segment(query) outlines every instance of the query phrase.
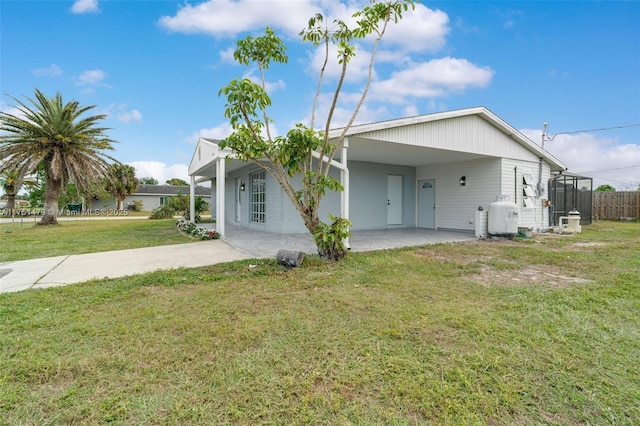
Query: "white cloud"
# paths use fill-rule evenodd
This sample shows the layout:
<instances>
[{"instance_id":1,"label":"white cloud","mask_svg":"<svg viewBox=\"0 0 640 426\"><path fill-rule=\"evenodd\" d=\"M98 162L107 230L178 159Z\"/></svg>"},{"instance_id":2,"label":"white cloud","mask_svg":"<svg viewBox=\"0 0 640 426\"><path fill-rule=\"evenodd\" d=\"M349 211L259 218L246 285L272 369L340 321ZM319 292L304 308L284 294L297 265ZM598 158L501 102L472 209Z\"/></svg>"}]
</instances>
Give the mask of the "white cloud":
<instances>
[{"instance_id":1,"label":"white cloud","mask_svg":"<svg viewBox=\"0 0 640 426\"><path fill-rule=\"evenodd\" d=\"M422 98L445 97L452 93L461 93L472 87L485 87L489 85L495 72L489 67L480 67L464 59L447 57L417 64L407 69L393 73L390 79L372 83L371 98L378 100L385 100L389 102L404 103L406 98Z\"/></svg>"},{"instance_id":2,"label":"white cloud","mask_svg":"<svg viewBox=\"0 0 640 426\"><path fill-rule=\"evenodd\" d=\"M104 71L96 69L97 70L88 70L81 73L77 80L76 85L84 86L85 85L95 86L106 85L102 82L107 75Z\"/></svg>"},{"instance_id":3,"label":"white cloud","mask_svg":"<svg viewBox=\"0 0 640 426\"><path fill-rule=\"evenodd\" d=\"M140 178L143 177L152 177L158 180L159 184L163 184L168 180L172 178L178 178L189 182L190 178L188 174L188 164L176 164L168 165L165 163L157 161L134 161L127 163L136 169L136 177Z\"/></svg>"},{"instance_id":4,"label":"white cloud","mask_svg":"<svg viewBox=\"0 0 640 426\"><path fill-rule=\"evenodd\" d=\"M71 12L75 14L96 13L100 11L98 3L98 0L76 0L71 8Z\"/></svg>"},{"instance_id":5,"label":"white cloud","mask_svg":"<svg viewBox=\"0 0 640 426\"><path fill-rule=\"evenodd\" d=\"M310 0L286 1L221 0L211 0L194 5L188 4L181 6L174 16L163 16L158 21L159 25L169 31L192 34L204 33L217 37L234 37L243 32L261 30L267 25L277 30L284 31L288 37L297 38L300 31L307 26L309 18L319 12L325 16L327 24L331 24L334 19L341 19L351 26L355 23L353 13L369 3L365 1ZM448 15L440 10L433 10L421 4L417 4L414 10L409 10L403 13L403 19L397 24L390 24L385 35L385 42L400 46L402 51L434 52L446 44L445 37L450 32Z\"/></svg>"},{"instance_id":6,"label":"white cloud","mask_svg":"<svg viewBox=\"0 0 640 426\"><path fill-rule=\"evenodd\" d=\"M403 116L407 117L411 117L416 116L420 114L419 110L417 106L412 104L413 105L408 105L403 108Z\"/></svg>"},{"instance_id":7,"label":"white cloud","mask_svg":"<svg viewBox=\"0 0 640 426\"><path fill-rule=\"evenodd\" d=\"M225 63L231 63L235 64L236 63L234 58L235 46L234 47L230 47L224 50L221 50L219 53L221 60Z\"/></svg>"},{"instance_id":8,"label":"white cloud","mask_svg":"<svg viewBox=\"0 0 640 426\"><path fill-rule=\"evenodd\" d=\"M281 79L273 82L267 81L265 83L265 89L267 94L271 95L275 92L286 88L286 83ZM262 84L258 76L253 75L253 69L242 76L248 79L254 83L260 85Z\"/></svg>"},{"instance_id":9,"label":"white cloud","mask_svg":"<svg viewBox=\"0 0 640 426\"><path fill-rule=\"evenodd\" d=\"M13 115L17 117L23 118L25 117L21 110L14 106L12 106L8 104L4 101L0 100L0 110L1 112Z\"/></svg>"},{"instance_id":10,"label":"white cloud","mask_svg":"<svg viewBox=\"0 0 640 426\"><path fill-rule=\"evenodd\" d=\"M38 77L54 77L62 74L63 72L61 68L54 64L52 64L49 66L44 68L40 68L32 70L32 74Z\"/></svg>"},{"instance_id":11,"label":"white cloud","mask_svg":"<svg viewBox=\"0 0 640 426\"><path fill-rule=\"evenodd\" d=\"M557 134L552 141L545 142L545 149L565 164L568 168L568 172L587 176L593 178L594 189L603 184L608 184L615 187L619 190L637 190L640 183L640 144L620 144L617 139L602 137L589 133L579 133L577 134ZM538 144L541 137L541 129L524 129L520 131Z\"/></svg>"},{"instance_id":12,"label":"white cloud","mask_svg":"<svg viewBox=\"0 0 640 426\"><path fill-rule=\"evenodd\" d=\"M522 11L518 10L510 10L502 12L498 10L498 14L503 20L503 29L511 29L516 27L518 19L524 15Z\"/></svg>"},{"instance_id":13,"label":"white cloud","mask_svg":"<svg viewBox=\"0 0 640 426\"><path fill-rule=\"evenodd\" d=\"M125 104L111 104L103 108L101 113L113 118L123 123L137 122L141 122L143 117L140 111L136 109L131 109Z\"/></svg>"},{"instance_id":14,"label":"white cloud","mask_svg":"<svg viewBox=\"0 0 640 426\"><path fill-rule=\"evenodd\" d=\"M204 33L219 37L233 37L241 32L261 29L268 25L285 31L291 35L296 35L306 23L309 17L318 12L319 8L314 6L314 2L306 1L291 1L211 0L194 5L184 4L174 16L164 16L159 19L158 24L169 31L193 34Z\"/></svg>"},{"instance_id":15,"label":"white cloud","mask_svg":"<svg viewBox=\"0 0 640 426\"><path fill-rule=\"evenodd\" d=\"M233 130L228 122L224 122L218 126L206 129L201 129L193 133L185 139L185 142L196 145L200 138L204 138L222 140L229 136L233 131Z\"/></svg>"},{"instance_id":16,"label":"white cloud","mask_svg":"<svg viewBox=\"0 0 640 426\"><path fill-rule=\"evenodd\" d=\"M233 131L233 129L227 121L217 126L198 130L183 140L184 142L195 145L201 137L202 138L221 140L227 138ZM274 138L280 135L277 128L272 122L270 125L271 136ZM263 136L266 137L266 132L263 128Z\"/></svg>"},{"instance_id":17,"label":"white cloud","mask_svg":"<svg viewBox=\"0 0 640 426\"><path fill-rule=\"evenodd\" d=\"M437 112L446 111L448 108L446 104L442 102L438 102L437 103L435 99L430 99L427 104L426 106L427 110L433 112L433 111Z\"/></svg>"},{"instance_id":18,"label":"white cloud","mask_svg":"<svg viewBox=\"0 0 640 426\"><path fill-rule=\"evenodd\" d=\"M384 43L392 43L400 47L403 51L424 52L434 52L443 48L446 43L446 36L450 31L448 14L439 10L433 10L421 4L417 4L414 11L405 12L401 21L397 24L390 24L384 38Z\"/></svg>"},{"instance_id":19,"label":"white cloud","mask_svg":"<svg viewBox=\"0 0 640 426\"><path fill-rule=\"evenodd\" d=\"M123 112L116 115L117 120L123 123L128 123L132 121L139 122L143 121L142 120L142 115L138 110L134 109L132 110Z\"/></svg>"},{"instance_id":20,"label":"white cloud","mask_svg":"<svg viewBox=\"0 0 640 426\"><path fill-rule=\"evenodd\" d=\"M353 82L360 81L368 76L368 70L371 52L360 45L356 45L356 55L348 64L347 73L345 79L348 82ZM337 46L329 45L328 61L325 69L323 78L328 79L337 79L342 71L342 64L338 64L337 54L338 50ZM317 79L322 68L325 58L325 48L322 46L313 49L310 53L310 61L306 71L314 78ZM377 59L385 55L385 52L379 52ZM375 69L373 75L375 79Z\"/></svg>"},{"instance_id":21,"label":"white cloud","mask_svg":"<svg viewBox=\"0 0 640 426\"><path fill-rule=\"evenodd\" d=\"M359 94L345 94L345 96L340 98L340 102L336 107L332 116L332 120L330 128L337 128L345 126L351 118L356 104L359 99ZM360 109L354 123L355 124L375 122L388 117L389 112L384 105L378 106L372 108L365 103ZM331 96L328 94L323 94L319 97L314 126L317 129L324 129L331 104ZM311 111L297 121L310 126L311 117ZM289 123L292 126L296 123Z\"/></svg>"}]
</instances>

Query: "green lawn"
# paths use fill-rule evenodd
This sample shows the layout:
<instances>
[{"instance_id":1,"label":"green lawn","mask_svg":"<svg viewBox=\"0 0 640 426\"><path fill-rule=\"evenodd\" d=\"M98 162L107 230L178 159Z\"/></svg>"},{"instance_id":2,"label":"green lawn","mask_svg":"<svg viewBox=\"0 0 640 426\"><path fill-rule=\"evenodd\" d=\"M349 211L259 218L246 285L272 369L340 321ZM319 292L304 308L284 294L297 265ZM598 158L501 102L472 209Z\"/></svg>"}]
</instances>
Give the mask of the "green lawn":
<instances>
[{"instance_id":1,"label":"green lawn","mask_svg":"<svg viewBox=\"0 0 640 426\"><path fill-rule=\"evenodd\" d=\"M185 425L239 424L405 425L428 424L460 425L605 424L636 425L640 416L640 224L599 223L574 236L543 236L515 242L476 242L354 254L338 264L308 258L301 268L285 269L270 262L249 268L250 260L202 268L177 270L20 293L0 294L0 425L86 424Z\"/></svg>"},{"instance_id":2,"label":"green lawn","mask_svg":"<svg viewBox=\"0 0 640 426\"><path fill-rule=\"evenodd\" d=\"M26 221L22 226L18 220L13 224L0 224L0 262L64 255L88 253L191 242L195 240L177 231L174 219L166 220L96 220L60 221L58 226L40 226L34 225L33 221Z\"/></svg>"}]
</instances>

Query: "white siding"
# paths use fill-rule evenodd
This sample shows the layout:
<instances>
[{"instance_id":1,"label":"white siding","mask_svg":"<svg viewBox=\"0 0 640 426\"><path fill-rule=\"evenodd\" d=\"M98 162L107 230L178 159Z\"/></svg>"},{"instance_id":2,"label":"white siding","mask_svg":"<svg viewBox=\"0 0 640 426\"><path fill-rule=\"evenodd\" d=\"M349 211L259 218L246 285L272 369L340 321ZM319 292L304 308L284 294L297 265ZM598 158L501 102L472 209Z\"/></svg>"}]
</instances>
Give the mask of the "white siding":
<instances>
[{"instance_id":1,"label":"white siding","mask_svg":"<svg viewBox=\"0 0 640 426\"><path fill-rule=\"evenodd\" d=\"M272 176L265 172L266 184L266 212L264 224L249 222L250 188L250 174L264 170L258 167L251 165L228 174L226 181L226 219L228 223L242 226L261 231L277 233L302 233L307 231L299 214L279 184ZM246 184L246 191L240 193L241 200L240 205L240 223L235 221L236 202L235 197L235 178ZM294 187L299 184L298 179L294 177Z\"/></svg>"},{"instance_id":2,"label":"white siding","mask_svg":"<svg viewBox=\"0 0 640 426\"><path fill-rule=\"evenodd\" d=\"M415 201L416 188L415 173L415 168L411 167L353 161L349 161L350 179L350 216L354 230L369 229L385 229L389 227L387 217L387 207L388 197L387 193L388 175L402 176L402 220L400 225L395 225L391 227L415 227L416 220L415 215L416 208ZM336 206L339 213L339 199Z\"/></svg>"},{"instance_id":3,"label":"white siding","mask_svg":"<svg viewBox=\"0 0 640 426\"><path fill-rule=\"evenodd\" d=\"M168 198L171 195L139 195L134 194L126 196L122 206L125 210L129 204L133 204L133 201L139 200L143 202L142 211L151 211L160 206L160 197ZM91 206L92 209L115 209L117 204L117 200L113 199L106 202L99 200L93 200ZM211 201L208 195L203 197L206 202L210 203ZM188 193L183 195L189 195Z\"/></svg>"},{"instance_id":4,"label":"white siding","mask_svg":"<svg viewBox=\"0 0 640 426\"><path fill-rule=\"evenodd\" d=\"M510 159L502 159L502 194L509 196L510 201L515 202L519 207L519 227L525 227L532 228L536 231L547 230L549 221L548 218L549 209L543 206L543 201L548 198L547 189L547 183L550 176L550 168L548 164L544 162L542 164L542 174L540 179L540 161L521 161ZM524 207L523 180L523 174L529 174L533 178L534 188L536 191L536 195L533 199L534 205L533 209Z\"/></svg>"},{"instance_id":5,"label":"white siding","mask_svg":"<svg viewBox=\"0 0 640 426\"><path fill-rule=\"evenodd\" d=\"M535 161L537 159L535 155L516 140L495 127L479 116L474 115L412 125L358 134L359 138L367 138L386 141L408 145L412 145L452 151L499 157L504 157Z\"/></svg>"},{"instance_id":6,"label":"white siding","mask_svg":"<svg viewBox=\"0 0 640 426\"><path fill-rule=\"evenodd\" d=\"M436 228L464 230L475 230L475 213L481 205L486 212L489 205L501 192L501 164L500 159L482 159L473 161L421 167L416 170L416 180L435 179L436 193ZM460 186L458 182L462 176L466 176L466 186Z\"/></svg>"},{"instance_id":7,"label":"white siding","mask_svg":"<svg viewBox=\"0 0 640 426\"><path fill-rule=\"evenodd\" d=\"M220 153L218 146L214 143L200 139L197 145L189 165L188 171L190 175L201 169L205 169L210 166L212 162Z\"/></svg>"}]
</instances>

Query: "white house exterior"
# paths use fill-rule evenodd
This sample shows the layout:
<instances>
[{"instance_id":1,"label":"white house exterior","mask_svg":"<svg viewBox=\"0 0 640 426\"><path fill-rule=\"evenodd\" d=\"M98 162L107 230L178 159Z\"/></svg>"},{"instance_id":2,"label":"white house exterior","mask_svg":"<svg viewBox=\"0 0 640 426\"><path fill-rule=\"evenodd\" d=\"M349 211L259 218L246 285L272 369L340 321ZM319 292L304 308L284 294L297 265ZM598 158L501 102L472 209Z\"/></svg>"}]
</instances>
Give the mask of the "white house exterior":
<instances>
[{"instance_id":1,"label":"white house exterior","mask_svg":"<svg viewBox=\"0 0 640 426\"><path fill-rule=\"evenodd\" d=\"M327 213L349 218L355 230L399 228L424 228L475 231L476 211L481 207L486 211L497 197L507 198L518 205L518 226L542 230L548 227L548 209L545 205L547 183L551 172L566 171L565 165L484 107L480 107L352 126L347 133L344 144L336 156L333 172L346 189L343 193L328 193L322 201L320 219L328 220ZM212 216L217 218L217 229L223 234L225 224L230 223L258 230L280 233L306 232L303 221L276 181L256 165L235 160L230 151L221 150L215 140L200 139L189 167L192 187L198 182L212 180ZM333 140L341 134L342 128L329 132Z\"/></svg>"},{"instance_id":2,"label":"white house exterior","mask_svg":"<svg viewBox=\"0 0 640 426\"><path fill-rule=\"evenodd\" d=\"M167 204L169 197L178 195L178 193L185 195L190 194L190 187L186 186L156 185L140 184L136 192L126 196L122 206L123 209L127 209L127 206L132 205L134 201L143 201L142 211L150 211L162 205ZM196 196L202 196L207 203L211 204L211 192L209 188L201 187L195 187ZM104 203L104 208L111 209L115 209L117 204L117 200L111 199ZM93 206L96 207L96 203L101 203L98 201L93 201Z\"/></svg>"}]
</instances>

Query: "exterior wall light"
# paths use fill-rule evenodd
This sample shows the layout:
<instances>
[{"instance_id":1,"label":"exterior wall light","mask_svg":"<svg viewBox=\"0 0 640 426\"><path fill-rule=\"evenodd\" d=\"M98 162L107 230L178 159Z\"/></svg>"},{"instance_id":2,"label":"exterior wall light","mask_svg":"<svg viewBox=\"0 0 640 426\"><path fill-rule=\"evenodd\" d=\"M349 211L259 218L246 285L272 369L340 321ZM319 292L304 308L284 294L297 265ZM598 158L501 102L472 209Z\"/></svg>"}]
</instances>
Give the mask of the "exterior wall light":
<instances>
[{"instance_id":1,"label":"exterior wall light","mask_svg":"<svg viewBox=\"0 0 640 426\"><path fill-rule=\"evenodd\" d=\"M466 176L462 176L459 181L459 185L461 186L465 186L466 184Z\"/></svg>"},{"instance_id":2,"label":"exterior wall light","mask_svg":"<svg viewBox=\"0 0 640 426\"><path fill-rule=\"evenodd\" d=\"M240 184L240 191L243 191L244 192L246 188L245 184L246 183L242 182Z\"/></svg>"}]
</instances>

